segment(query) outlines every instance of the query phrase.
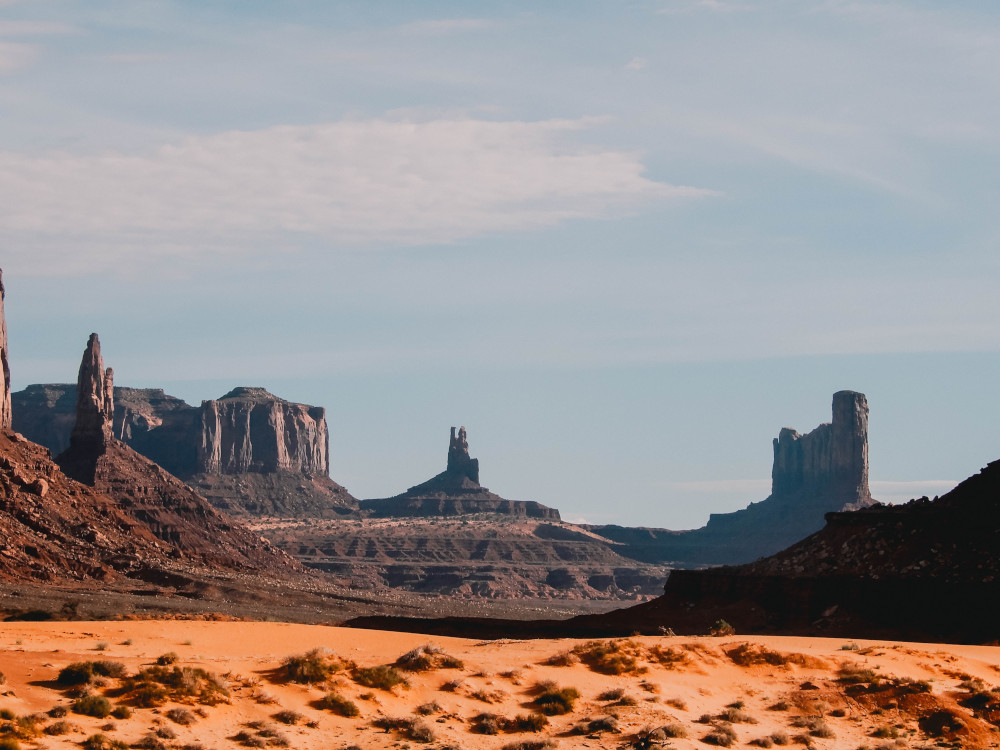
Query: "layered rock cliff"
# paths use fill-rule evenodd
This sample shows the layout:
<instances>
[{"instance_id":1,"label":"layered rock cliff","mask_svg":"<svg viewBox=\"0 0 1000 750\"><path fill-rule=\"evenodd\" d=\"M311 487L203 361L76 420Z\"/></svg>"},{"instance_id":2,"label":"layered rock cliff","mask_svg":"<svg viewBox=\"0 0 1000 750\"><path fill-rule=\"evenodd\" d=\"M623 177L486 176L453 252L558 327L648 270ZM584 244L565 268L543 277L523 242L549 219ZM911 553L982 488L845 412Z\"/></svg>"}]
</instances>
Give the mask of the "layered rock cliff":
<instances>
[{"instance_id":1,"label":"layered rock cliff","mask_svg":"<svg viewBox=\"0 0 1000 750\"><path fill-rule=\"evenodd\" d=\"M329 478L329 440L324 408L288 402L260 388L237 388L221 398L204 402L197 408L158 389L113 388L112 435L188 483L220 509L239 515L331 517L356 510L356 502L345 489ZM32 385L14 394L15 428L58 455L66 449L75 419L77 387L69 385Z\"/></svg>"},{"instance_id":2,"label":"layered rock cliff","mask_svg":"<svg viewBox=\"0 0 1000 750\"><path fill-rule=\"evenodd\" d=\"M614 542L626 545L619 553L644 561L682 567L744 563L776 552L822 528L826 512L865 507L873 503L868 486L868 406L864 394L848 391L834 393L832 406L833 420L804 435L785 427L773 442L772 492L769 497L742 510L725 514L711 514L706 527L688 531L610 526L587 527Z\"/></svg>"},{"instance_id":3,"label":"layered rock cliff","mask_svg":"<svg viewBox=\"0 0 1000 750\"><path fill-rule=\"evenodd\" d=\"M0 268L0 430L7 430L12 427L11 395L10 374L8 351L7 332L4 310L5 289L3 285L2 270Z\"/></svg>"},{"instance_id":4,"label":"layered rock cliff","mask_svg":"<svg viewBox=\"0 0 1000 750\"><path fill-rule=\"evenodd\" d=\"M465 426L457 432L452 426L446 470L423 483L410 488L404 493L389 498L364 500L360 503L361 509L376 517L411 516L447 516L480 513L493 513L542 519L559 520L559 510L531 501L514 501L500 497L479 484L479 461L470 456Z\"/></svg>"}]
</instances>

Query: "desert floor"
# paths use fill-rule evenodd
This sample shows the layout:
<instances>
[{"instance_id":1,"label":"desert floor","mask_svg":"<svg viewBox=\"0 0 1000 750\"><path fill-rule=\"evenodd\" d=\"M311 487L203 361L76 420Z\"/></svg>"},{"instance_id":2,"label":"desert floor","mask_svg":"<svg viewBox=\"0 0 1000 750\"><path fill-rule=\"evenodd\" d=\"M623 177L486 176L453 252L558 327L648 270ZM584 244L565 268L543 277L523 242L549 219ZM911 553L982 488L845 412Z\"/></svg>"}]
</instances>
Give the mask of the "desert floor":
<instances>
[{"instance_id":1,"label":"desert floor","mask_svg":"<svg viewBox=\"0 0 1000 750\"><path fill-rule=\"evenodd\" d=\"M0 742L19 742L21 747L78 747L97 734L85 747L212 748L284 746L294 748L377 748L706 747L711 744L832 748L998 747L1000 715L1000 648L792 637L638 637L622 640L481 641L297 624L160 620L156 621L0 623ZM319 672L313 685L290 681L282 662L317 648L321 651L295 664ZM411 657L409 665L420 670L395 669L406 681L388 689L377 686L392 680L393 670L365 671L366 667L392 665L404 654L429 644L435 647ZM93 717L73 711L91 704L101 714L102 695L119 716ZM78 662L102 662L77 671L77 680L62 669ZM165 655L166 666L135 676ZM358 716L340 716L335 710L354 705Z\"/></svg>"}]
</instances>

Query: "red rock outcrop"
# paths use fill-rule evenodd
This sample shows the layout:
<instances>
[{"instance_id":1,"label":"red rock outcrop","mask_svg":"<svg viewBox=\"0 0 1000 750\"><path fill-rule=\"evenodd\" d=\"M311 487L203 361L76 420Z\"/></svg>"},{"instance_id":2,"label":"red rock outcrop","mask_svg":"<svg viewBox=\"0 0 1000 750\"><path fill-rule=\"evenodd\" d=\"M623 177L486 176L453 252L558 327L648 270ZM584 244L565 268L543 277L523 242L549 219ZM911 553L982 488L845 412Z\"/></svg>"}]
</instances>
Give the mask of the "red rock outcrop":
<instances>
[{"instance_id":1,"label":"red rock outcrop","mask_svg":"<svg viewBox=\"0 0 1000 750\"><path fill-rule=\"evenodd\" d=\"M0 430L10 429L12 424L10 375L8 349L7 332L4 310L5 289L3 285L2 270L0 268Z\"/></svg>"},{"instance_id":2,"label":"red rock outcrop","mask_svg":"<svg viewBox=\"0 0 1000 750\"><path fill-rule=\"evenodd\" d=\"M479 461L470 457L466 431L463 426L458 433L451 427L447 469L426 482L410 488L404 493L389 498L364 500L360 503L361 509L376 517L411 516L447 516L480 513L493 513L551 520L560 520L558 510L533 501L514 501L500 497L479 484Z\"/></svg>"},{"instance_id":3,"label":"red rock outcrop","mask_svg":"<svg viewBox=\"0 0 1000 750\"><path fill-rule=\"evenodd\" d=\"M55 459L66 474L111 497L125 513L188 558L228 568L241 568L279 573L292 573L302 571L288 556L275 549L258 535L217 510L189 487L154 463L112 436L113 398L111 387L111 368L105 369L97 335L92 333L81 364L77 396L77 419L68 449Z\"/></svg>"}]
</instances>

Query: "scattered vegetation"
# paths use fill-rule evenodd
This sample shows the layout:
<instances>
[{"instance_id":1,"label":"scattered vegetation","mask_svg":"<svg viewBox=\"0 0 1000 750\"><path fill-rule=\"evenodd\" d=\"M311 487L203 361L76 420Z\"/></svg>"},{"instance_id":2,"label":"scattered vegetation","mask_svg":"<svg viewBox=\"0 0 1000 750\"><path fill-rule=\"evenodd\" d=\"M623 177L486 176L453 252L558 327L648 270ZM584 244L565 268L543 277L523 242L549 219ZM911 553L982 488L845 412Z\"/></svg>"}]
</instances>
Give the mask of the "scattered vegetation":
<instances>
[{"instance_id":1,"label":"scattered vegetation","mask_svg":"<svg viewBox=\"0 0 1000 750\"><path fill-rule=\"evenodd\" d=\"M132 713L128 706L120 705L113 708L111 712L111 716L117 719L123 720L131 717Z\"/></svg>"},{"instance_id":2,"label":"scattered vegetation","mask_svg":"<svg viewBox=\"0 0 1000 750\"><path fill-rule=\"evenodd\" d=\"M550 666L567 667L572 666L580 662L580 657L573 651L566 651L554 655L545 660L543 664Z\"/></svg>"},{"instance_id":3,"label":"scattered vegetation","mask_svg":"<svg viewBox=\"0 0 1000 750\"><path fill-rule=\"evenodd\" d=\"M282 668L285 678L293 682L308 684L321 683L326 681L334 674L354 666L352 662L343 661L327 649L317 648L300 655L287 657L283 662Z\"/></svg>"},{"instance_id":4,"label":"scattered vegetation","mask_svg":"<svg viewBox=\"0 0 1000 750\"><path fill-rule=\"evenodd\" d=\"M143 669L134 676L127 679L124 685L126 699L134 705L146 708L158 707L169 700L182 703L195 702L205 705L216 705L223 702L228 702L229 692L222 680L216 675L200 668L156 665Z\"/></svg>"},{"instance_id":5,"label":"scattered vegetation","mask_svg":"<svg viewBox=\"0 0 1000 750\"><path fill-rule=\"evenodd\" d=\"M356 668L351 675L354 681L366 687L390 691L398 685L409 686L406 680L394 667L386 665L381 666Z\"/></svg>"},{"instance_id":6,"label":"scattered vegetation","mask_svg":"<svg viewBox=\"0 0 1000 750\"><path fill-rule=\"evenodd\" d=\"M732 727L727 724L717 724L714 729L701 739L707 744L724 747L730 747L736 740L736 734Z\"/></svg>"},{"instance_id":7,"label":"scattered vegetation","mask_svg":"<svg viewBox=\"0 0 1000 750\"><path fill-rule=\"evenodd\" d=\"M546 715L559 715L568 713L572 711L576 700L580 697L579 691L573 687L561 688L550 682L545 682L534 686L537 695L533 702L540 712Z\"/></svg>"},{"instance_id":8,"label":"scattered vegetation","mask_svg":"<svg viewBox=\"0 0 1000 750\"><path fill-rule=\"evenodd\" d=\"M415 711L418 715L427 716L441 713L443 709L436 701L432 701L420 705L416 707Z\"/></svg>"},{"instance_id":9,"label":"scattered vegetation","mask_svg":"<svg viewBox=\"0 0 1000 750\"><path fill-rule=\"evenodd\" d=\"M434 741L434 732L421 720L408 717L397 718L385 717L380 717L373 721L373 725L386 731L394 731L406 739L416 742L429 743Z\"/></svg>"},{"instance_id":10,"label":"scattered vegetation","mask_svg":"<svg viewBox=\"0 0 1000 750\"><path fill-rule=\"evenodd\" d=\"M495 735L501 732L508 733L538 732L548 725L548 719L540 713L532 713L519 715L513 718L504 717L489 713L482 713L472 718L472 725L469 730L474 733L488 735Z\"/></svg>"},{"instance_id":11,"label":"scattered vegetation","mask_svg":"<svg viewBox=\"0 0 1000 750\"><path fill-rule=\"evenodd\" d=\"M336 692L330 692L316 703L317 707L323 709L328 710L338 715L349 718L358 716L360 712L356 704L352 701Z\"/></svg>"},{"instance_id":12,"label":"scattered vegetation","mask_svg":"<svg viewBox=\"0 0 1000 750\"><path fill-rule=\"evenodd\" d=\"M444 652L439 648L427 643L404 654L397 659L394 666L410 672L421 672L439 669L464 669L464 663L459 659Z\"/></svg>"},{"instance_id":13,"label":"scattered vegetation","mask_svg":"<svg viewBox=\"0 0 1000 750\"><path fill-rule=\"evenodd\" d=\"M69 687L88 684L96 677L124 678L127 673L125 665L119 662L104 660L71 663L59 672L56 682L61 686Z\"/></svg>"},{"instance_id":14,"label":"scattered vegetation","mask_svg":"<svg viewBox=\"0 0 1000 750\"><path fill-rule=\"evenodd\" d=\"M72 705L72 710L76 713L98 718L104 718L109 716L112 710L112 706L109 700L102 696L89 694L79 697Z\"/></svg>"},{"instance_id":15,"label":"scattered vegetation","mask_svg":"<svg viewBox=\"0 0 1000 750\"><path fill-rule=\"evenodd\" d=\"M541 740L539 741L522 741L506 744L499 750L552 750L557 746L552 740Z\"/></svg>"},{"instance_id":16,"label":"scattered vegetation","mask_svg":"<svg viewBox=\"0 0 1000 750\"><path fill-rule=\"evenodd\" d=\"M812 668L823 668L828 665L820 659L797 653L782 653L754 643L742 643L725 651L728 658L735 664L746 667L762 665L775 666L787 666L791 664Z\"/></svg>"},{"instance_id":17,"label":"scattered vegetation","mask_svg":"<svg viewBox=\"0 0 1000 750\"><path fill-rule=\"evenodd\" d=\"M169 666L179 662L179 655L175 652L168 652L159 656L156 660L156 664L160 666Z\"/></svg>"},{"instance_id":18,"label":"scattered vegetation","mask_svg":"<svg viewBox=\"0 0 1000 750\"><path fill-rule=\"evenodd\" d=\"M273 713L272 718L281 723L288 725L294 725L304 718L302 715L295 711L286 709Z\"/></svg>"},{"instance_id":19,"label":"scattered vegetation","mask_svg":"<svg viewBox=\"0 0 1000 750\"><path fill-rule=\"evenodd\" d=\"M48 735L53 736L63 735L75 730L76 726L64 720L60 720L50 724L44 728L43 732Z\"/></svg>"},{"instance_id":20,"label":"scattered vegetation","mask_svg":"<svg viewBox=\"0 0 1000 750\"><path fill-rule=\"evenodd\" d=\"M167 718L176 723L183 726L187 726L192 724L196 721L195 716L190 710L183 708L172 708L166 712Z\"/></svg>"},{"instance_id":21,"label":"scattered vegetation","mask_svg":"<svg viewBox=\"0 0 1000 750\"><path fill-rule=\"evenodd\" d=\"M109 643L101 641L95 644L94 649L98 651L106 651L109 647Z\"/></svg>"},{"instance_id":22,"label":"scattered vegetation","mask_svg":"<svg viewBox=\"0 0 1000 750\"><path fill-rule=\"evenodd\" d=\"M82 746L85 750L128 750L128 745L124 742L113 739L102 733L97 733L89 737L83 741Z\"/></svg>"},{"instance_id":23,"label":"scattered vegetation","mask_svg":"<svg viewBox=\"0 0 1000 750\"><path fill-rule=\"evenodd\" d=\"M631 674L643 674L649 670L643 661L669 667L686 662L689 657L679 649L657 645L647 647L630 639L591 640L579 645L569 652L583 662L593 671L608 675ZM552 663L553 656L547 663Z\"/></svg>"}]
</instances>

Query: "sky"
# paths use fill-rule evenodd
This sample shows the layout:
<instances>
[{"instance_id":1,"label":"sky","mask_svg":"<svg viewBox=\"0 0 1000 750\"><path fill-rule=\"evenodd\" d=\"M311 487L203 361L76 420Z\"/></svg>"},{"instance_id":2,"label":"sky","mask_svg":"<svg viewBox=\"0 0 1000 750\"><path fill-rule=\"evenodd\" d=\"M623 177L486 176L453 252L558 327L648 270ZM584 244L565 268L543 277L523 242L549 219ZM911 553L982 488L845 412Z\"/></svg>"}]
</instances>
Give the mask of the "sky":
<instances>
[{"instance_id":1,"label":"sky","mask_svg":"<svg viewBox=\"0 0 1000 750\"><path fill-rule=\"evenodd\" d=\"M568 520L688 529L768 495L773 439L785 425L805 432L830 419L831 394L849 388L869 397L872 494L886 502L939 494L1000 456L1000 210L1000 6L983 1L733 0L365 1L0 0L0 241L14 390L39 382L72 382L89 332L98 331L118 385L161 388L196 405L240 385L260 385L287 399L327 407L334 478L362 499L394 495L444 469L449 427L465 425L486 486L505 497L555 505Z\"/></svg>"}]
</instances>

